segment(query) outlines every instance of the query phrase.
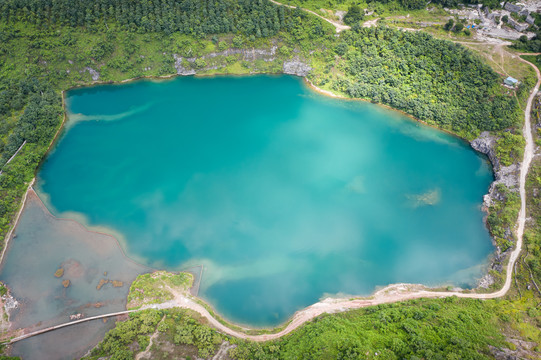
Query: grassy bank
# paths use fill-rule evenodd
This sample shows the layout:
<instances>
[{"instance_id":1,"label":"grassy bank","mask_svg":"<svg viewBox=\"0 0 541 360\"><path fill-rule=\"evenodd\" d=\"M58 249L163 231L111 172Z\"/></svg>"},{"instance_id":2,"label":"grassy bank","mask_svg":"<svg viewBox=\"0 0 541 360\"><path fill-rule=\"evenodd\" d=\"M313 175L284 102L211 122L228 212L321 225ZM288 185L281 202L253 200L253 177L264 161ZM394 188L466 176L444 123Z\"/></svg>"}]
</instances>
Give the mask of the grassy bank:
<instances>
[{"instance_id":1,"label":"grassy bank","mask_svg":"<svg viewBox=\"0 0 541 360\"><path fill-rule=\"evenodd\" d=\"M150 335L157 333L157 338L151 349L151 358L190 357L212 357L226 341L235 346L228 351L232 359L284 359L299 358L332 359L382 358L387 359L409 358L492 359L496 349L517 350L516 339L523 338L539 341L538 323L541 318L533 300L511 303L501 300L482 301L466 299L448 298L441 299L408 301L403 303L384 305L332 315L323 315L279 340L262 343L257 343L235 339L216 332L198 314L184 310L147 311L130 316L130 320L118 325L91 354L87 359L95 359L105 356L111 356L115 359L131 359L138 351L132 349L145 349ZM538 349L534 346L529 351L533 354ZM157 325L162 317L164 321Z\"/></svg>"}]
</instances>

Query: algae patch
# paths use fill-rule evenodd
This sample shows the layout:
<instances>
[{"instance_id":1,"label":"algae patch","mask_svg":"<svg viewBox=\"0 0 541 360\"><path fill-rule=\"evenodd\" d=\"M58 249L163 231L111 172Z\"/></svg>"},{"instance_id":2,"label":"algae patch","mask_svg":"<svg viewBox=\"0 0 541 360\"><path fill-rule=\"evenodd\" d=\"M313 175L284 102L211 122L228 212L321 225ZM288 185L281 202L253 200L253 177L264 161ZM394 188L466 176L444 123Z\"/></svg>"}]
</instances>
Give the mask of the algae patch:
<instances>
[{"instance_id":1,"label":"algae patch","mask_svg":"<svg viewBox=\"0 0 541 360\"><path fill-rule=\"evenodd\" d=\"M441 191L438 187L425 193L419 194L407 194L406 197L408 201L409 206L416 208L424 206L433 206L438 204L441 200Z\"/></svg>"},{"instance_id":2,"label":"algae patch","mask_svg":"<svg viewBox=\"0 0 541 360\"><path fill-rule=\"evenodd\" d=\"M117 280L103 279L102 277L96 287L97 290L99 290L105 285L110 283L113 287L118 288L116 287L121 287L125 284L121 281ZM103 273L106 274L106 273L107 272Z\"/></svg>"},{"instance_id":3,"label":"algae patch","mask_svg":"<svg viewBox=\"0 0 541 360\"><path fill-rule=\"evenodd\" d=\"M54 276L57 278L59 278L63 276L64 274L64 269L61 267L55 271Z\"/></svg>"}]
</instances>

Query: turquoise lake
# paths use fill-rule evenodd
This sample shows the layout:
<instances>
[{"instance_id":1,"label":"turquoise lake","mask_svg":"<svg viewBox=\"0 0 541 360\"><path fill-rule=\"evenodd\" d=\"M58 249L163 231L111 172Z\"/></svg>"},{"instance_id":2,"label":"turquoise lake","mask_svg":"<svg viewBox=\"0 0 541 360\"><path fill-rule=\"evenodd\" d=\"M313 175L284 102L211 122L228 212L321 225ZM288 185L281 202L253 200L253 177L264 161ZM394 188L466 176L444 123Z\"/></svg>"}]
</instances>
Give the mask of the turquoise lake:
<instances>
[{"instance_id":1,"label":"turquoise lake","mask_svg":"<svg viewBox=\"0 0 541 360\"><path fill-rule=\"evenodd\" d=\"M326 98L308 89L300 78L285 76L256 76L250 77L180 78L164 81L140 81L119 85L105 85L69 91L66 98L69 120L63 135L39 172L36 189L55 216L73 218L117 236L128 256L142 264L162 269L177 270L203 264L204 270L199 294L229 320L253 326L276 326L297 311L327 295L372 293L377 287L399 282L470 287L484 274L493 246L483 221L482 200L493 178L489 163L462 141L413 121L400 114L369 103Z\"/></svg>"}]
</instances>

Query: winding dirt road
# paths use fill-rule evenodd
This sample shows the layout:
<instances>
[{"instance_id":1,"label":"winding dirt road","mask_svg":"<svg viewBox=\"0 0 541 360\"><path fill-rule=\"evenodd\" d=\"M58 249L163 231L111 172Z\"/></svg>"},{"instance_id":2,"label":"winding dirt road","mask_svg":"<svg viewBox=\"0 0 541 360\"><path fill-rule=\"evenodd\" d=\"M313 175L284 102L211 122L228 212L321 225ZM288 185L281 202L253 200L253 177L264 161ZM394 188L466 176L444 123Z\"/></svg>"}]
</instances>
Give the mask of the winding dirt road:
<instances>
[{"instance_id":1,"label":"winding dirt road","mask_svg":"<svg viewBox=\"0 0 541 360\"><path fill-rule=\"evenodd\" d=\"M326 18L322 16L311 10L306 9L304 8L300 8L304 11L312 14L318 17L331 24L335 27L337 33L340 33L341 31L350 29L350 26L345 25ZM297 6L288 5L280 3L274 0L268 0L271 2L277 5L285 6L286 7L295 9L296 7Z\"/></svg>"}]
</instances>

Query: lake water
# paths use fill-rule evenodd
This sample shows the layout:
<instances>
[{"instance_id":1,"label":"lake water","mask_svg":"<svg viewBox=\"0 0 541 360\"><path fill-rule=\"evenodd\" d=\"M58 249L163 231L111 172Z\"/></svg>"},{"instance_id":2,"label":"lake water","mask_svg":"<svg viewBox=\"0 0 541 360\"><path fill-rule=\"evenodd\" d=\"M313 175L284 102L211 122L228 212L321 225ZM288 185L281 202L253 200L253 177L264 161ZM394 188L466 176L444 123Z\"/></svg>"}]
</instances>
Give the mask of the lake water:
<instances>
[{"instance_id":1,"label":"lake water","mask_svg":"<svg viewBox=\"0 0 541 360\"><path fill-rule=\"evenodd\" d=\"M6 283L20 305L11 315L12 329L24 328L33 331L70 321L70 315L81 314L86 317L125 310L127 296L130 284L139 274L150 270L129 260L123 254L115 239L107 235L90 232L74 221L56 219L50 214L36 195L30 191L24 210L9 246L0 273L0 280ZM81 356L102 339L106 331L113 327L113 321L104 322L97 320L31 338L17 343L13 347L13 353L26 359L72 359ZM101 280L110 280L105 284L100 285ZM116 280L116 287L112 284L111 280Z\"/></svg>"},{"instance_id":2,"label":"lake water","mask_svg":"<svg viewBox=\"0 0 541 360\"><path fill-rule=\"evenodd\" d=\"M299 78L287 76L257 76L251 77L181 78L165 81L144 81L71 90L66 96L69 119L67 130L40 170L36 189L54 215L72 218L115 235L129 257L151 267L177 270L201 264L205 266L199 294L228 319L253 326L274 326L327 294L370 294L379 286L400 282L472 287L482 275L493 248L479 207L493 177L488 163L460 140L412 121L398 113L367 103L329 99L309 90Z\"/></svg>"}]
</instances>

